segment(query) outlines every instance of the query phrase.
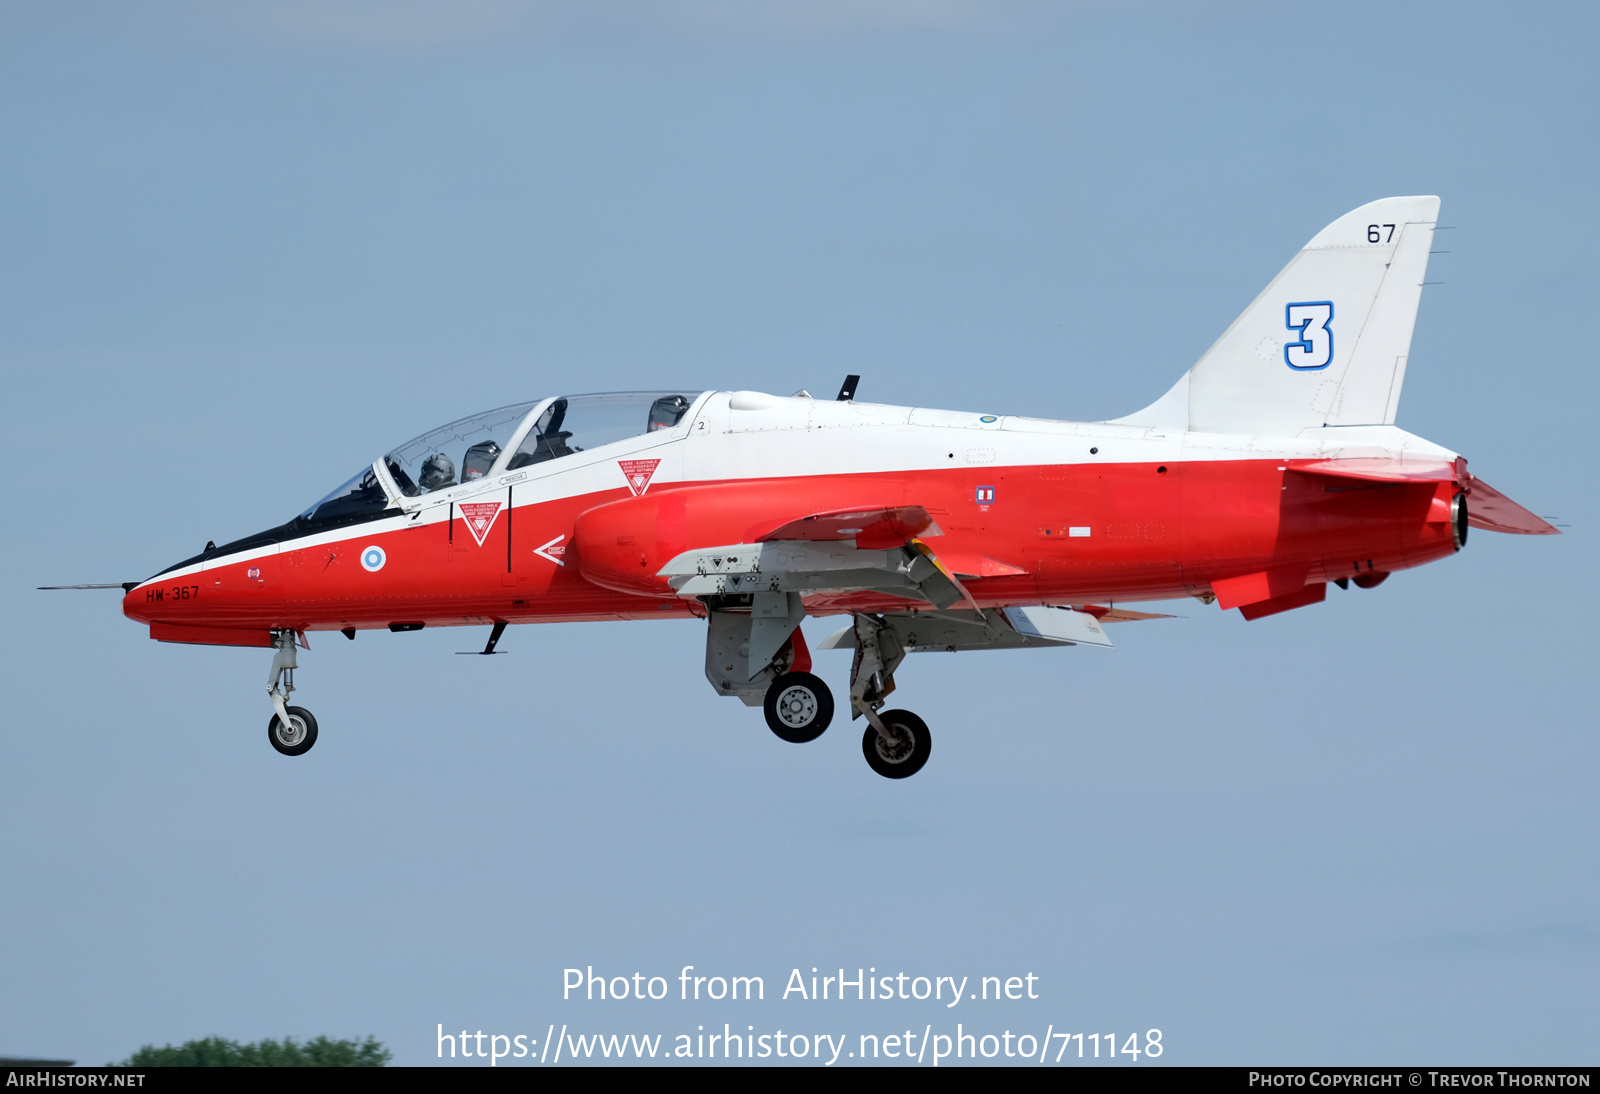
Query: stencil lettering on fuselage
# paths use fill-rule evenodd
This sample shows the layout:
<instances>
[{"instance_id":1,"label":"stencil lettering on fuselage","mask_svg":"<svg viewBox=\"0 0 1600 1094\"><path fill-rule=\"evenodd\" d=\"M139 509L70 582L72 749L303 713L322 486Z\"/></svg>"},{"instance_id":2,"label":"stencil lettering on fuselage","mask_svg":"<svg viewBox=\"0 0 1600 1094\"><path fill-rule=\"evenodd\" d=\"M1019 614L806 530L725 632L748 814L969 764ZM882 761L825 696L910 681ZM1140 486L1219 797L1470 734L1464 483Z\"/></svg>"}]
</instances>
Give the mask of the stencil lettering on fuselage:
<instances>
[{"instance_id":1,"label":"stencil lettering on fuselage","mask_svg":"<svg viewBox=\"0 0 1600 1094\"><path fill-rule=\"evenodd\" d=\"M624 475L630 490L635 497L645 493L654 474L661 461L660 459L637 459L635 460L619 460L618 465Z\"/></svg>"},{"instance_id":2,"label":"stencil lettering on fuselage","mask_svg":"<svg viewBox=\"0 0 1600 1094\"><path fill-rule=\"evenodd\" d=\"M496 502L468 502L458 503L457 507L461 512L465 525L476 541L478 545L482 546L502 507L502 503Z\"/></svg>"}]
</instances>

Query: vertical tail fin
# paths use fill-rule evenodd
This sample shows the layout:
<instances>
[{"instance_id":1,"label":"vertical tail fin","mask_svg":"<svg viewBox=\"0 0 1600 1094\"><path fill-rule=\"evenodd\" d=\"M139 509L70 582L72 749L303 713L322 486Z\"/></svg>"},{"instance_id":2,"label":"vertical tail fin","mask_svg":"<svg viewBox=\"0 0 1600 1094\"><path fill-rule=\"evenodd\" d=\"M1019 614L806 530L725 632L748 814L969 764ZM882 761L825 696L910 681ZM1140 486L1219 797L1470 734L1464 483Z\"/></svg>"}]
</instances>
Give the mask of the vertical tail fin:
<instances>
[{"instance_id":1,"label":"vertical tail fin","mask_svg":"<svg viewBox=\"0 0 1600 1094\"><path fill-rule=\"evenodd\" d=\"M1341 217L1318 233L1160 401L1119 423L1240 434L1296 435L1303 429L1334 425L1393 424L1439 207L1437 196L1393 197L1369 203Z\"/></svg>"}]
</instances>

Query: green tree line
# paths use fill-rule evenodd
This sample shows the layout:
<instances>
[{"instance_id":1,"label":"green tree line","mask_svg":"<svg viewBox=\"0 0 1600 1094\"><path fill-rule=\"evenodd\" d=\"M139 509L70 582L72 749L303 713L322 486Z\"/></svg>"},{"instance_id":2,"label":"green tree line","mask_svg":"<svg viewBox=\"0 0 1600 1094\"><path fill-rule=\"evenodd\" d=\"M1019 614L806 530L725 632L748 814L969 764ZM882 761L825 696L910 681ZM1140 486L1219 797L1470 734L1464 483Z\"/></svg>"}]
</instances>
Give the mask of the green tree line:
<instances>
[{"instance_id":1,"label":"green tree line","mask_svg":"<svg viewBox=\"0 0 1600 1094\"><path fill-rule=\"evenodd\" d=\"M187 1041L180 1045L143 1046L118 1066L135 1067L249 1067L274 1066L351 1067L382 1067L390 1061L392 1053L375 1038L369 1037L360 1042L320 1036L302 1043L286 1037L282 1042L267 1039L247 1045L215 1036Z\"/></svg>"}]
</instances>

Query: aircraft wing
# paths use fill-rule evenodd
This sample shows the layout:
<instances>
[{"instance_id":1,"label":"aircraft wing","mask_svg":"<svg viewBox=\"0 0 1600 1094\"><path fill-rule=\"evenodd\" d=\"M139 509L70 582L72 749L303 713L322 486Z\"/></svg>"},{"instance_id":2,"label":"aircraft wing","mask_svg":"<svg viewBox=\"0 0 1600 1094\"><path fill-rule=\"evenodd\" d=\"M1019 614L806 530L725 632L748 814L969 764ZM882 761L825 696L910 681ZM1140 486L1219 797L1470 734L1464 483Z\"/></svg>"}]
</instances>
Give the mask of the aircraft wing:
<instances>
[{"instance_id":1,"label":"aircraft wing","mask_svg":"<svg viewBox=\"0 0 1600 1094\"><path fill-rule=\"evenodd\" d=\"M984 613L970 610L932 611L883 615L883 624L891 629L905 651L950 651L1050 647L1084 644L1110 648L1112 644L1094 615L1067 608L1037 607L1009 607ZM847 627L826 639L819 648L853 648L856 643L854 627Z\"/></svg>"},{"instance_id":2,"label":"aircraft wing","mask_svg":"<svg viewBox=\"0 0 1600 1094\"><path fill-rule=\"evenodd\" d=\"M788 522L763 535L757 542L693 549L675 556L658 573L683 597L774 592L812 594L872 591L925 601L943 609L964 603L977 607L958 578L911 529L935 527L923 508L912 506L893 509L837 511ZM864 530L875 529L876 543Z\"/></svg>"},{"instance_id":3,"label":"aircraft wing","mask_svg":"<svg viewBox=\"0 0 1600 1094\"><path fill-rule=\"evenodd\" d=\"M676 556L658 572L683 597L768 592L808 594L873 591L926 601L943 609L971 599L962 585L933 560L932 553L919 543L888 549L862 549L848 543L783 540L694 549Z\"/></svg>"},{"instance_id":4,"label":"aircraft wing","mask_svg":"<svg viewBox=\"0 0 1600 1094\"><path fill-rule=\"evenodd\" d=\"M758 542L791 540L820 542L853 540L860 548L885 548L903 545L918 536L943 534L925 508L915 505L836 510L815 514L786 522L754 538Z\"/></svg>"}]
</instances>

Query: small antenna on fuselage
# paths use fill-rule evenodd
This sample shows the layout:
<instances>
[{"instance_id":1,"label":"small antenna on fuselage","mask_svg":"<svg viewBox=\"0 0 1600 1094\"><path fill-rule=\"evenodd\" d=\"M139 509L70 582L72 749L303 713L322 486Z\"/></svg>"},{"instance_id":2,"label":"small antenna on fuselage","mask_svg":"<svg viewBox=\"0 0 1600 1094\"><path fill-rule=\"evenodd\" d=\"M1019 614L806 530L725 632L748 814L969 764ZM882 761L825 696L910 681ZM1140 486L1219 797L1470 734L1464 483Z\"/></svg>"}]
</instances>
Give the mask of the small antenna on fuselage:
<instances>
[{"instance_id":1,"label":"small antenna on fuselage","mask_svg":"<svg viewBox=\"0 0 1600 1094\"><path fill-rule=\"evenodd\" d=\"M852 374L846 377L837 397L837 401L853 401L861 376Z\"/></svg>"}]
</instances>

